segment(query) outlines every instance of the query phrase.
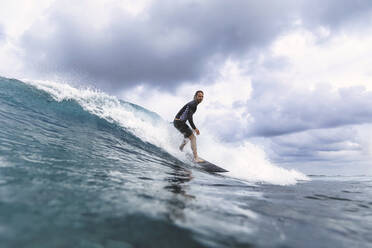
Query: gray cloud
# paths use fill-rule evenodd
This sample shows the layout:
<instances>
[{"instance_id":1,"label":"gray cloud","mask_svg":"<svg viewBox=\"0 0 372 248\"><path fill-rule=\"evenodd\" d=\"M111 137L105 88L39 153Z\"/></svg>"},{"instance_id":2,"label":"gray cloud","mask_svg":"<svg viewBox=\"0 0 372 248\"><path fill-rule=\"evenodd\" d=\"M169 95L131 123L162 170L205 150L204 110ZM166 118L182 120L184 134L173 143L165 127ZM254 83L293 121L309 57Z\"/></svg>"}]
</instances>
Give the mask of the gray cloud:
<instances>
[{"instance_id":1,"label":"gray cloud","mask_svg":"<svg viewBox=\"0 0 372 248\"><path fill-rule=\"evenodd\" d=\"M285 84L273 83L257 82L253 84L253 93L252 97L247 103L247 112L251 115L253 119L245 133L251 136L275 136L298 132L313 129L331 128L349 125L368 123L372 123L372 110L370 107L372 103L372 92L367 91L362 87L345 88L334 91L324 85L319 85L318 89L312 90L289 88Z\"/></svg>"},{"instance_id":2,"label":"gray cloud","mask_svg":"<svg viewBox=\"0 0 372 248\"><path fill-rule=\"evenodd\" d=\"M22 45L24 53L24 61L30 66L43 73L78 76L100 83L105 90L115 90L124 87L129 87L139 83L149 83L158 87L177 87L176 83L193 80L197 80L206 75L213 75L223 61L228 57L239 58L246 55L253 48L258 48L266 45L277 35L288 27L293 22L295 1L246 1L242 0L230 1L177 1L156 1L148 10L145 18L135 18L119 11L110 13L109 25L98 31L93 29L87 20L66 13L65 5L59 1L50 11L43 23L37 23L22 37ZM46 35L38 29L45 24L53 31Z\"/></svg>"},{"instance_id":3,"label":"gray cloud","mask_svg":"<svg viewBox=\"0 0 372 248\"><path fill-rule=\"evenodd\" d=\"M272 159L279 163L323 162L325 161L342 162L356 161L363 153L363 149L357 137L358 133L357 132L356 127L348 126L350 127L339 127L335 128L310 130L305 132L295 133L282 136L272 137L270 140L269 145L271 153L270 155ZM351 153L357 154L359 156L350 156Z\"/></svg>"},{"instance_id":4,"label":"gray cloud","mask_svg":"<svg viewBox=\"0 0 372 248\"><path fill-rule=\"evenodd\" d=\"M336 175L338 174L351 175L371 174L370 166L371 152L371 136L366 134L366 130L370 130L372 125L368 124L366 125L358 125L348 126L326 129L319 129L268 138L259 138L256 142L264 146L270 160L281 166L289 168L296 168L306 173L315 174L321 174Z\"/></svg>"},{"instance_id":5,"label":"gray cloud","mask_svg":"<svg viewBox=\"0 0 372 248\"><path fill-rule=\"evenodd\" d=\"M336 30L346 23L351 21L351 22L363 20L362 25L366 26L370 25L371 21L369 17L371 12L372 6L372 2L368 0L348 1L350 0L328 0L326 1L317 0L313 1L302 1L301 14L301 18L306 26L322 25ZM353 28L357 28L354 25Z\"/></svg>"},{"instance_id":6,"label":"gray cloud","mask_svg":"<svg viewBox=\"0 0 372 248\"><path fill-rule=\"evenodd\" d=\"M4 28L0 23L0 42L4 41L6 37Z\"/></svg>"},{"instance_id":7,"label":"gray cloud","mask_svg":"<svg viewBox=\"0 0 372 248\"><path fill-rule=\"evenodd\" d=\"M285 84L260 81L252 81L253 90L251 97L247 102L235 102L235 109L244 109L245 111L242 116L236 113L222 114L210 112L207 118L220 121L215 122L206 121L203 126L210 130L218 130L218 136L226 142L233 142L260 137L281 140L282 135L287 140L290 135L299 134L297 133L316 132L313 130L326 130L321 132L327 133L330 130L337 128L348 128L355 125L372 124L372 91L366 91L364 87L353 87L334 90L326 85L322 84L315 89L311 90L304 88L292 88ZM338 142L339 136L336 136L337 141L330 141L334 138L331 134L327 141L323 139L325 146L320 146L317 140L314 140L308 144L316 144L318 149L334 149L332 144ZM304 145L304 153L296 151L297 156L303 155L305 157L310 150ZM297 149L297 143L293 146ZM288 143L285 147L291 147ZM352 135L348 135L349 140Z\"/></svg>"},{"instance_id":8,"label":"gray cloud","mask_svg":"<svg viewBox=\"0 0 372 248\"><path fill-rule=\"evenodd\" d=\"M185 0L179 1L160 0L154 2L147 10L145 14L138 17L134 17L123 11L118 10L107 12L108 24L100 29L93 28L92 21L69 11L71 1L58 1L50 8L45 18L32 26L22 37L23 59L27 68L31 68L41 74L83 79L111 92L139 84L150 84L156 87L172 90L183 82L214 76L222 63L228 58L241 59L248 56L254 56L253 51L263 48L277 37L282 32L292 28L295 19L300 17L305 25L310 26L324 25L335 28L344 22L368 12L372 4L368 1L351 2L346 0L314 1L296 1L292 0L274 1L246 1L242 0L226 1L222 0L198 1ZM44 32L45 27L52 32Z\"/></svg>"}]
</instances>

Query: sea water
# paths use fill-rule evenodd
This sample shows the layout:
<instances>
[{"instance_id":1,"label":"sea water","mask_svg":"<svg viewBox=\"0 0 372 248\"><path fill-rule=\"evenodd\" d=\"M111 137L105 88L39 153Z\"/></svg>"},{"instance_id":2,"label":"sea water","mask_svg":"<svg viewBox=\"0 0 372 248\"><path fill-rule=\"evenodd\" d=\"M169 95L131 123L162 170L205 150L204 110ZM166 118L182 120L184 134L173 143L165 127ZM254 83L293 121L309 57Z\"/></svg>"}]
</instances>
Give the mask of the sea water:
<instances>
[{"instance_id":1,"label":"sea water","mask_svg":"<svg viewBox=\"0 0 372 248\"><path fill-rule=\"evenodd\" d=\"M76 88L51 82L24 82L0 77L0 247L211 247L372 247L372 217L372 178L367 176L351 177L307 176L294 170L286 170L271 163L266 159L262 150L248 143L232 148L207 135L200 142L200 146L210 147L213 141L214 150L205 149L202 153L213 161L231 171L226 174L211 174L199 169L186 160L183 154L176 149L181 137L171 125L149 110L95 90ZM234 158L225 158L224 153L218 151L228 151Z\"/></svg>"}]
</instances>

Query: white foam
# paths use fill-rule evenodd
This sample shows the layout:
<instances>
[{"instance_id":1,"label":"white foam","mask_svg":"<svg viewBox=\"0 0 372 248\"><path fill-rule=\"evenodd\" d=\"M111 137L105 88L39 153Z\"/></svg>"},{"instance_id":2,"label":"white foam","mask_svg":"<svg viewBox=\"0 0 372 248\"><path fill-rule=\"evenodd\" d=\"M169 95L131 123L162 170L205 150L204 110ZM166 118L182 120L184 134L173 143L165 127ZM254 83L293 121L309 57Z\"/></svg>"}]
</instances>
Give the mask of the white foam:
<instances>
[{"instance_id":1,"label":"white foam","mask_svg":"<svg viewBox=\"0 0 372 248\"><path fill-rule=\"evenodd\" d=\"M127 129L130 132L145 141L172 152L177 151L172 144L172 140L176 141L173 128L171 128L171 125L163 120L158 116L154 114L152 115L137 109L130 104L119 100L117 97L109 95L96 89L86 88L77 89L67 84L58 83L50 81L40 80L25 80L25 82L30 84L39 89L47 92L57 101L63 101L74 100L80 104L85 110L102 118L112 123L116 123Z\"/></svg>"},{"instance_id":2,"label":"white foam","mask_svg":"<svg viewBox=\"0 0 372 248\"><path fill-rule=\"evenodd\" d=\"M187 163L186 155L177 149L182 140L182 135L178 133L170 123L163 120L158 116L137 109L130 104L124 103L115 97L99 91L87 88L83 89L78 89L66 84L57 83L49 81L34 81L27 80L26 82L40 89L49 93L56 101L71 100L75 100L87 111L111 122L117 123L144 141L150 143L163 149L169 153ZM284 185L293 184L300 180L309 180L306 176L301 173L294 170L288 170L274 165L267 160L264 151L258 147L248 142L238 145L228 145L219 141L209 133L205 132L198 137L198 149L200 154L209 161L221 166L230 171L227 175L252 182L263 182ZM188 144L185 149L190 149Z\"/></svg>"}]
</instances>

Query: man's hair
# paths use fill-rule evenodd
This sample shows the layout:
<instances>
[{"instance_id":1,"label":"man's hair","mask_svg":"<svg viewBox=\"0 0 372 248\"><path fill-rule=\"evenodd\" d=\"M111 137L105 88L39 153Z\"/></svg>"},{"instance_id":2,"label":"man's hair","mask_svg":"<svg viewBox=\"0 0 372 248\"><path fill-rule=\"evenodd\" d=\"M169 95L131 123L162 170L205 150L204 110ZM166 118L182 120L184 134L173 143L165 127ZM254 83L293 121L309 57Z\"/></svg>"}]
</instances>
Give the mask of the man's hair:
<instances>
[{"instance_id":1,"label":"man's hair","mask_svg":"<svg viewBox=\"0 0 372 248\"><path fill-rule=\"evenodd\" d=\"M194 100L195 100L198 94L198 93L202 93L204 96L204 92L201 90L199 90L195 92L194 96Z\"/></svg>"}]
</instances>

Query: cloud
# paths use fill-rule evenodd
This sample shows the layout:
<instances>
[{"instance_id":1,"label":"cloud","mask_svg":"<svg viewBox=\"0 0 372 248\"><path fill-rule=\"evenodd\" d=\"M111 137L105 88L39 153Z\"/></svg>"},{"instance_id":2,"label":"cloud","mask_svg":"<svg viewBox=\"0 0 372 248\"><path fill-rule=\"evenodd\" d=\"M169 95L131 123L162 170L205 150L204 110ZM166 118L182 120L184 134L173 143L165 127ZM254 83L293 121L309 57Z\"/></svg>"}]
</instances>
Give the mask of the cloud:
<instances>
[{"instance_id":1,"label":"cloud","mask_svg":"<svg viewBox=\"0 0 372 248\"><path fill-rule=\"evenodd\" d=\"M322 25L332 29L337 30L341 28L349 22L357 22L362 19L363 21L359 23L364 27L370 25L370 21L366 23L366 17L371 14L372 6L372 2L368 0L351 1L345 0L328 0L326 1L317 0L313 1L302 1L301 12L301 19L306 27L310 27ZM355 25L353 27L355 30Z\"/></svg>"},{"instance_id":2,"label":"cloud","mask_svg":"<svg viewBox=\"0 0 372 248\"><path fill-rule=\"evenodd\" d=\"M151 87L147 85L141 85L129 90L123 90L120 96L124 99L141 105L158 113L165 119L171 121L182 106L193 98L194 93L200 89L204 91L204 99L197 112L195 118L197 124L201 126L218 124L229 115L235 115L239 116L239 110L244 111L245 105L237 105L244 103L249 98L251 93L250 78L244 75L238 64L228 60L223 66L217 77L207 83L203 81L180 85L174 92L170 92ZM239 88L239 94L236 93ZM220 121L211 121L213 119Z\"/></svg>"},{"instance_id":3,"label":"cloud","mask_svg":"<svg viewBox=\"0 0 372 248\"><path fill-rule=\"evenodd\" d=\"M228 3L224 1L169 1L163 0L154 2L141 14L134 16L116 6L114 0L104 11L90 1L79 2L78 6L70 1L59 1L50 7L46 17L35 23L22 37L23 59L27 66L43 74L53 74L77 76L99 83L102 88L113 91L143 83L162 88L173 89L182 82L199 80L207 75L214 75L228 57L239 58L248 54L251 49L265 46L292 22L294 1L233 1ZM99 20L92 18L98 12ZM85 8L89 14L81 14Z\"/></svg>"},{"instance_id":4,"label":"cloud","mask_svg":"<svg viewBox=\"0 0 372 248\"><path fill-rule=\"evenodd\" d=\"M296 168L308 174L349 175L356 175L371 174L372 170L370 165L370 161L372 157L371 142L371 124L366 124L324 129L319 129L268 138L259 138L257 142L263 147L272 162L284 167L291 168Z\"/></svg>"},{"instance_id":5,"label":"cloud","mask_svg":"<svg viewBox=\"0 0 372 248\"><path fill-rule=\"evenodd\" d=\"M4 41L6 37L5 32L3 25L2 26L0 22L0 44Z\"/></svg>"},{"instance_id":6,"label":"cloud","mask_svg":"<svg viewBox=\"0 0 372 248\"><path fill-rule=\"evenodd\" d=\"M243 131L247 136L273 136L282 135L314 129L331 128L347 125L357 125L371 122L372 113L368 107L371 103L372 91L372 79L370 71L371 57L366 55L372 48L372 38L368 35L371 31L370 27L365 27L362 35L354 35L348 31L333 37L322 43L318 43L322 38L324 34L301 29L282 36L272 43L271 47L260 54L260 59L251 64L249 72L252 78L252 96L246 103L246 115L250 122Z\"/></svg>"},{"instance_id":7,"label":"cloud","mask_svg":"<svg viewBox=\"0 0 372 248\"><path fill-rule=\"evenodd\" d=\"M321 129L327 130L331 129L372 123L372 91L368 91L364 86L360 86L336 88L329 84L323 83L318 84L313 87L282 82L276 77L269 80L270 76L259 78L252 78L242 75L240 70L236 75L237 80L233 81L231 75L223 77L209 86L205 88L206 100L200 111L202 126L208 129L221 139L227 142L237 142L256 137L274 138L278 136L286 137L291 134Z\"/></svg>"},{"instance_id":8,"label":"cloud","mask_svg":"<svg viewBox=\"0 0 372 248\"><path fill-rule=\"evenodd\" d=\"M358 133L357 130L357 126L349 126L347 127L342 127L323 129L309 130L305 132L294 133L283 136L274 137L270 139L270 148L273 153L271 158L280 163L287 162L294 162L298 163L307 162L323 162L325 161L344 162L356 159L356 154L360 155L362 152L362 147L357 138ZM349 155L354 154L354 157Z\"/></svg>"},{"instance_id":9,"label":"cloud","mask_svg":"<svg viewBox=\"0 0 372 248\"><path fill-rule=\"evenodd\" d=\"M254 136L274 136L292 133L312 129L330 128L349 125L368 123L372 123L372 109L369 107L372 103L372 92L366 90L362 87L343 88L335 90L323 84L312 90L304 89L289 88L285 85L278 83L273 87L272 83L258 82L253 84L253 92L252 97L247 103L247 111L252 116L252 121L248 129L247 134ZM270 90L266 89L270 86Z\"/></svg>"},{"instance_id":10,"label":"cloud","mask_svg":"<svg viewBox=\"0 0 372 248\"><path fill-rule=\"evenodd\" d=\"M372 48L372 39L369 34L372 30L369 26L362 29L359 27L360 34L356 34L351 30L346 30L339 34L331 36L327 29L321 28L312 31L301 28L282 36L272 43L271 47L261 54L261 61L252 66L250 71L257 78L262 78L262 75L270 75L270 80L276 77L282 81L295 85L313 85L326 82L337 88L359 85L364 85L367 89L371 90L372 80L370 69L372 58L368 56L369 52Z\"/></svg>"},{"instance_id":11,"label":"cloud","mask_svg":"<svg viewBox=\"0 0 372 248\"><path fill-rule=\"evenodd\" d=\"M105 90L112 92L142 84L172 91L182 83L215 77L227 59L242 60L247 58L256 60L257 52L266 47L280 35L296 27L296 20L300 19L303 25L313 28L320 26L335 28L368 12L371 6L368 1L360 1L351 4L347 1L329 1L325 4L318 1L296 1L292 0L278 1L246 1L242 0L230 1L216 0L199 1L185 0L176 2L167 0L153 1L143 1L134 8L124 8L121 2L112 0L103 2L95 1L80 1L78 5L70 0L52 2L43 17L36 21L28 31L21 37L22 60L25 64L25 68L30 68L35 74L52 76L56 75L70 79L87 81Z\"/></svg>"}]
</instances>

